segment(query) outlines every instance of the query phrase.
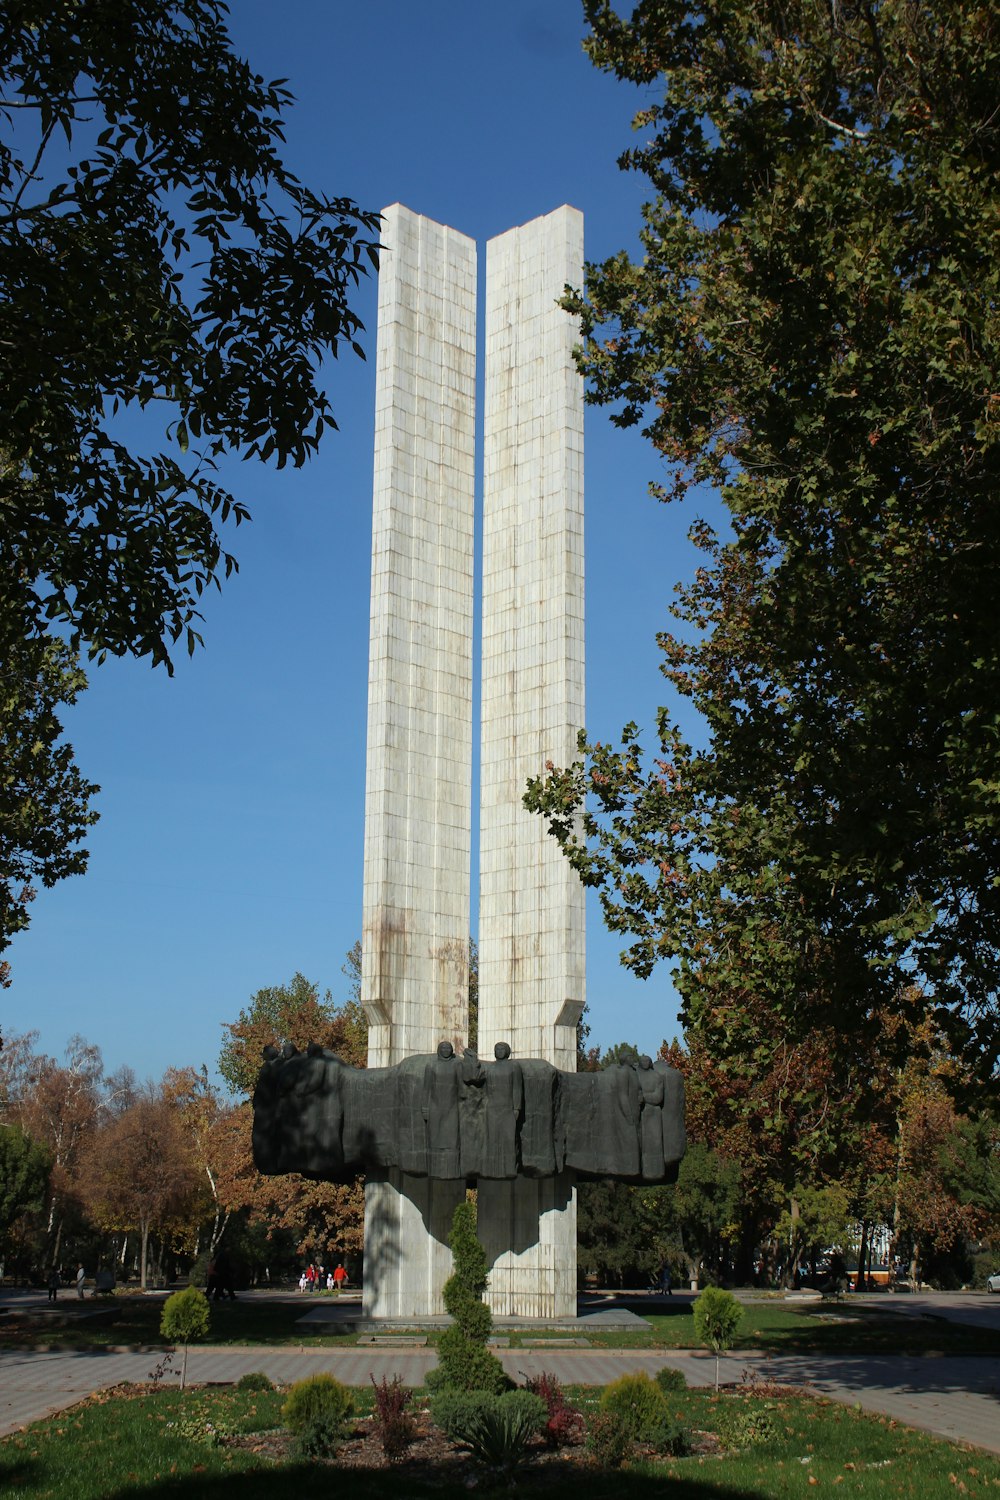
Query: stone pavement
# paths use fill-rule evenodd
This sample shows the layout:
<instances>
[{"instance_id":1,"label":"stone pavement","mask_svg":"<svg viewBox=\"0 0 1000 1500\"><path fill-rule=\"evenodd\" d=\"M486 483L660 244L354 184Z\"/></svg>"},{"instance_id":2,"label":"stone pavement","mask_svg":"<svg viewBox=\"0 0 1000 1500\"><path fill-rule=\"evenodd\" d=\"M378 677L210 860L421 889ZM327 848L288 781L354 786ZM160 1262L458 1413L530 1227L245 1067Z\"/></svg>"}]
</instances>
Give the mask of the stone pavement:
<instances>
[{"instance_id":1,"label":"stone pavement","mask_svg":"<svg viewBox=\"0 0 1000 1500\"><path fill-rule=\"evenodd\" d=\"M943 1357L795 1355L770 1356L742 1351L720 1361L721 1381L740 1381L748 1370L777 1382L810 1387L823 1396L881 1414L949 1440L966 1442L1000 1454L1000 1369L995 1359L981 1356ZM92 1392L126 1382L146 1382L161 1356L159 1351L44 1352L0 1350L0 1436L74 1404ZM190 1347L187 1376L192 1383L232 1382L244 1373L262 1370L280 1385L326 1370L347 1384L360 1385L399 1373L406 1384L420 1385L435 1362L434 1349L297 1349L288 1346ZM550 1370L562 1383L602 1384L622 1374L671 1366L682 1371L691 1387L714 1383L714 1357L700 1352L649 1353L623 1350L502 1349L497 1353L513 1379Z\"/></svg>"}]
</instances>

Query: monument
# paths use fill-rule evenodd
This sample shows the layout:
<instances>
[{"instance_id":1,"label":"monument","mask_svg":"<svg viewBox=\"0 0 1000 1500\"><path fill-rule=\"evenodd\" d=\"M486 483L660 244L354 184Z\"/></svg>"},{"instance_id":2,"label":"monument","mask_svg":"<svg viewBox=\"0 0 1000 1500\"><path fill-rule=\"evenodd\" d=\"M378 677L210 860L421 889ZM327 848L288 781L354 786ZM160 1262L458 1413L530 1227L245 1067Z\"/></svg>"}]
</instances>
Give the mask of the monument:
<instances>
[{"instance_id":1,"label":"monument","mask_svg":"<svg viewBox=\"0 0 1000 1500\"><path fill-rule=\"evenodd\" d=\"M442 1312L441 1288L452 1266L446 1235L469 1182L478 1185L479 1229L490 1267L488 1299L494 1314L549 1319L576 1315L576 1176L611 1175L635 1181L669 1181L683 1152L683 1089L679 1075L659 1064L576 1075L576 1030L585 1001L585 890L543 825L521 805L528 777L573 758L584 709L583 392L571 355L578 330L557 299L583 276L583 216L566 206L487 242L485 290L482 618L479 843L479 1041L486 1063L467 1047L471 867L477 258L475 241L396 204L384 211L379 282L361 997L369 1020L368 1070L353 1070L320 1050L267 1056L255 1100L255 1157L261 1169L336 1178L366 1170L364 1309L370 1318L414 1318Z\"/></svg>"}]
</instances>

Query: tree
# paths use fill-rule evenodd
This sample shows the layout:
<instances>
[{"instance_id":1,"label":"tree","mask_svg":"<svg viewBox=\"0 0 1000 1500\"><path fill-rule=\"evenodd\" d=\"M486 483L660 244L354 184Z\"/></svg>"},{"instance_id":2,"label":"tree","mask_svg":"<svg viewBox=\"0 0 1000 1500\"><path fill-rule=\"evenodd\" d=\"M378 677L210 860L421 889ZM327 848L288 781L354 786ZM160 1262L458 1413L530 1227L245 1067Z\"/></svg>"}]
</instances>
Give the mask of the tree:
<instances>
[{"instance_id":1,"label":"tree","mask_svg":"<svg viewBox=\"0 0 1000 1500\"><path fill-rule=\"evenodd\" d=\"M207 1337L211 1321L209 1304L205 1296L195 1286L189 1286L167 1297L161 1314L160 1329L161 1336L168 1340L182 1342L183 1349L180 1388L185 1390L188 1348L190 1340Z\"/></svg>"},{"instance_id":2,"label":"tree","mask_svg":"<svg viewBox=\"0 0 1000 1500\"><path fill-rule=\"evenodd\" d=\"M251 1221L291 1232L300 1253L323 1259L335 1249L340 1255L360 1251L363 1243L364 1197L361 1179L350 1185L311 1181L296 1173L264 1178L254 1170L251 1152L252 1111L249 1101L260 1069L264 1046L291 1043L303 1050L311 1041L333 1050L353 1066L366 1066L367 1024L358 996L360 950L357 944L348 952L343 971L351 982L350 999L337 1007L329 990L321 997L318 987L297 973L288 984L258 990L235 1022L226 1026L218 1067L230 1090L245 1097L224 1124L219 1189L229 1209L245 1209Z\"/></svg>"},{"instance_id":3,"label":"tree","mask_svg":"<svg viewBox=\"0 0 1000 1500\"><path fill-rule=\"evenodd\" d=\"M687 1021L697 1024L704 994L749 982L769 1004L776 1031L805 1033L820 1014L845 1036L918 981L934 998L953 1044L989 1075L1000 1052L996 980L1000 947L1000 750L996 732L1000 661L991 598L1000 552L994 501L1000 472L1000 269L993 254L1000 141L995 99L1000 19L976 0L832 6L752 0L693 12L678 0L647 0L625 21L603 0L586 0L594 62L657 96L637 117L648 138L622 160L656 184L643 215L641 262L620 255L587 271L586 291L567 302L581 316L590 401L612 405L619 425L640 424L669 466L664 499L706 482L718 485L733 523L729 540L695 525L705 562L675 608L684 630L662 637L667 679L705 717L707 745L686 744L667 710L660 712L660 751L648 769L633 725L618 751L594 745L589 761L533 793L586 878L600 885L608 924L632 938L628 962L643 974L660 958L674 958ZM586 791L593 798L588 850L574 842L573 817Z\"/></svg>"},{"instance_id":4,"label":"tree","mask_svg":"<svg viewBox=\"0 0 1000 1500\"><path fill-rule=\"evenodd\" d=\"M51 1155L44 1146L34 1141L17 1125L0 1125L0 1247L15 1222L23 1213L41 1210L44 1204L51 1165Z\"/></svg>"},{"instance_id":5,"label":"tree","mask_svg":"<svg viewBox=\"0 0 1000 1500\"><path fill-rule=\"evenodd\" d=\"M28 907L38 883L48 888L69 875L84 873L87 862L87 851L76 847L98 815L88 804L99 788L85 781L74 763L72 746L58 741L63 729L56 715L59 705L71 705L87 682L68 646L55 639L8 640L0 673L0 744L4 748L0 776L0 954L29 922ZM0 985L9 985L9 965L0 959Z\"/></svg>"},{"instance_id":6,"label":"tree","mask_svg":"<svg viewBox=\"0 0 1000 1500\"><path fill-rule=\"evenodd\" d=\"M262 1062L264 1046L291 1043L303 1051L311 1041L337 1051L343 1060L355 1066L364 1066L367 1050L367 1025L359 1000L352 998L339 1007L335 1006L329 989L321 999L318 987L297 972L289 984L262 988L255 993L236 1021L224 1026L225 1037L218 1061L219 1072L233 1093L252 1094Z\"/></svg>"},{"instance_id":7,"label":"tree","mask_svg":"<svg viewBox=\"0 0 1000 1500\"><path fill-rule=\"evenodd\" d=\"M183 1216L184 1207L197 1187L197 1176L177 1109L162 1098L144 1098L99 1130L89 1143L80 1174L81 1187L92 1219L105 1230L136 1231L140 1237L140 1282L144 1291L148 1281L148 1248L151 1231L165 1228L172 1218Z\"/></svg>"},{"instance_id":8,"label":"tree","mask_svg":"<svg viewBox=\"0 0 1000 1500\"><path fill-rule=\"evenodd\" d=\"M344 198L329 199L302 185L277 154L291 93L280 83L268 84L232 51L221 0L98 0L45 7L16 0L9 6L0 51L8 141L0 148L0 228L4 361L0 452L3 456L4 583L23 607L18 630L64 621L96 651L145 655L167 664L170 644L191 631L202 591L234 566L215 534L215 521L242 520L247 511L211 479L217 458L227 450L301 465L334 419L316 380L318 361L361 330L347 297L370 258L378 219ZM147 458L127 450L113 417L127 407L164 413L169 450Z\"/></svg>"},{"instance_id":9,"label":"tree","mask_svg":"<svg viewBox=\"0 0 1000 1500\"><path fill-rule=\"evenodd\" d=\"M719 1355L732 1346L736 1331L742 1316L742 1308L731 1294L719 1288L710 1286L703 1290L693 1304L692 1310L696 1337L715 1353L715 1389L719 1389Z\"/></svg>"},{"instance_id":10,"label":"tree","mask_svg":"<svg viewBox=\"0 0 1000 1500\"><path fill-rule=\"evenodd\" d=\"M97 0L40 6L32 0L10 0L0 35L0 484L0 729L5 757L25 773L14 699L33 702L48 725L54 703L69 702L84 683L65 647L47 639L52 629L98 656L134 654L171 669L172 644L198 645L201 595L236 568L219 528L248 519L247 506L216 482L224 453L302 465L335 420L317 377L322 358L346 344L362 354L349 294L376 255L378 215L308 189L284 164L279 153L290 94L282 83L267 83L232 51L221 0ZM12 868L0 867L0 944L25 924L30 888L19 867L31 864L46 885L84 868L87 856L75 847L88 823L88 787L47 728L29 771L42 796L20 795L0 832Z\"/></svg>"}]
</instances>

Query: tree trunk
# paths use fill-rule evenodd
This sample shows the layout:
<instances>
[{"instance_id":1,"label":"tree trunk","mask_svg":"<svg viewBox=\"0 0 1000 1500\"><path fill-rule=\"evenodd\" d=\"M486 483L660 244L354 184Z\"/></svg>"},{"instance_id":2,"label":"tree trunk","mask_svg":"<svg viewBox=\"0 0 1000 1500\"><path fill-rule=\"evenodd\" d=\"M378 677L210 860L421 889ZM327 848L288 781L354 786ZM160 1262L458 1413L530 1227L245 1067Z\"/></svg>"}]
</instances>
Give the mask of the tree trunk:
<instances>
[{"instance_id":1,"label":"tree trunk","mask_svg":"<svg viewBox=\"0 0 1000 1500\"><path fill-rule=\"evenodd\" d=\"M142 1291L147 1291L147 1251L149 1232L148 1222L143 1221L141 1225L140 1276L140 1286Z\"/></svg>"},{"instance_id":2,"label":"tree trunk","mask_svg":"<svg viewBox=\"0 0 1000 1500\"><path fill-rule=\"evenodd\" d=\"M867 1220L862 1220L858 1259L856 1290L861 1292L865 1287L865 1269L866 1253L870 1256L869 1231L869 1225Z\"/></svg>"}]
</instances>

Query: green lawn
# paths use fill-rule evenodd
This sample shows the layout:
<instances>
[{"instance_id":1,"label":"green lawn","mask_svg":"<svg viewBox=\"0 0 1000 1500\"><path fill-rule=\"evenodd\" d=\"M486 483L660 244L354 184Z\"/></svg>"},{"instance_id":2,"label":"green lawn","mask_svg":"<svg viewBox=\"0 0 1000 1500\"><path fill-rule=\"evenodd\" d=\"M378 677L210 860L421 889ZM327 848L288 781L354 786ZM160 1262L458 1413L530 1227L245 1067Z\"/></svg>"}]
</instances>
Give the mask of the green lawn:
<instances>
[{"instance_id":1,"label":"green lawn","mask_svg":"<svg viewBox=\"0 0 1000 1500\"><path fill-rule=\"evenodd\" d=\"M209 1422L216 1431L253 1433L279 1425L280 1394L214 1390L107 1394L0 1442L0 1491L7 1500L134 1500L144 1496L204 1496L211 1500L327 1500L349 1486L352 1500L382 1500L468 1493L463 1479L445 1482L408 1475L405 1468L369 1472L324 1465L276 1464L250 1451L211 1446L204 1435ZM1000 1461L823 1401L690 1392L670 1396L671 1410L689 1430L729 1433L742 1413L763 1414L771 1434L761 1445L717 1456L645 1462L621 1471L603 1472L589 1464L579 1449L563 1464L527 1467L518 1480L517 1493L533 1492L550 1500L577 1500L583 1483L591 1500L628 1500L739 1497L743 1500L772 1500L831 1492L873 1500L958 1494L981 1497L1000 1494ZM511 1494L483 1476L476 1490L481 1494ZM597 1392L573 1392L587 1408L596 1403Z\"/></svg>"},{"instance_id":2,"label":"green lawn","mask_svg":"<svg viewBox=\"0 0 1000 1500\"><path fill-rule=\"evenodd\" d=\"M869 1305L853 1306L849 1303L797 1306L765 1303L745 1305L735 1347L774 1352L1000 1354L1000 1337L996 1332L948 1322L939 1318L913 1318ZM163 1301L135 1296L116 1297L98 1316L60 1326L8 1324L0 1328L0 1346L43 1343L62 1348L116 1345L160 1345L159 1322ZM356 1334L333 1332L329 1323L322 1332L310 1332L296 1322L305 1309L304 1303L240 1299L212 1304L211 1343L277 1345L289 1343L308 1348L354 1345ZM586 1331L592 1347L647 1349L697 1348L689 1302L680 1302L661 1313L646 1314L651 1329L637 1332ZM513 1348L521 1347L525 1338L537 1338L544 1330L502 1332ZM439 1335L432 1331L428 1336L432 1344Z\"/></svg>"}]
</instances>

